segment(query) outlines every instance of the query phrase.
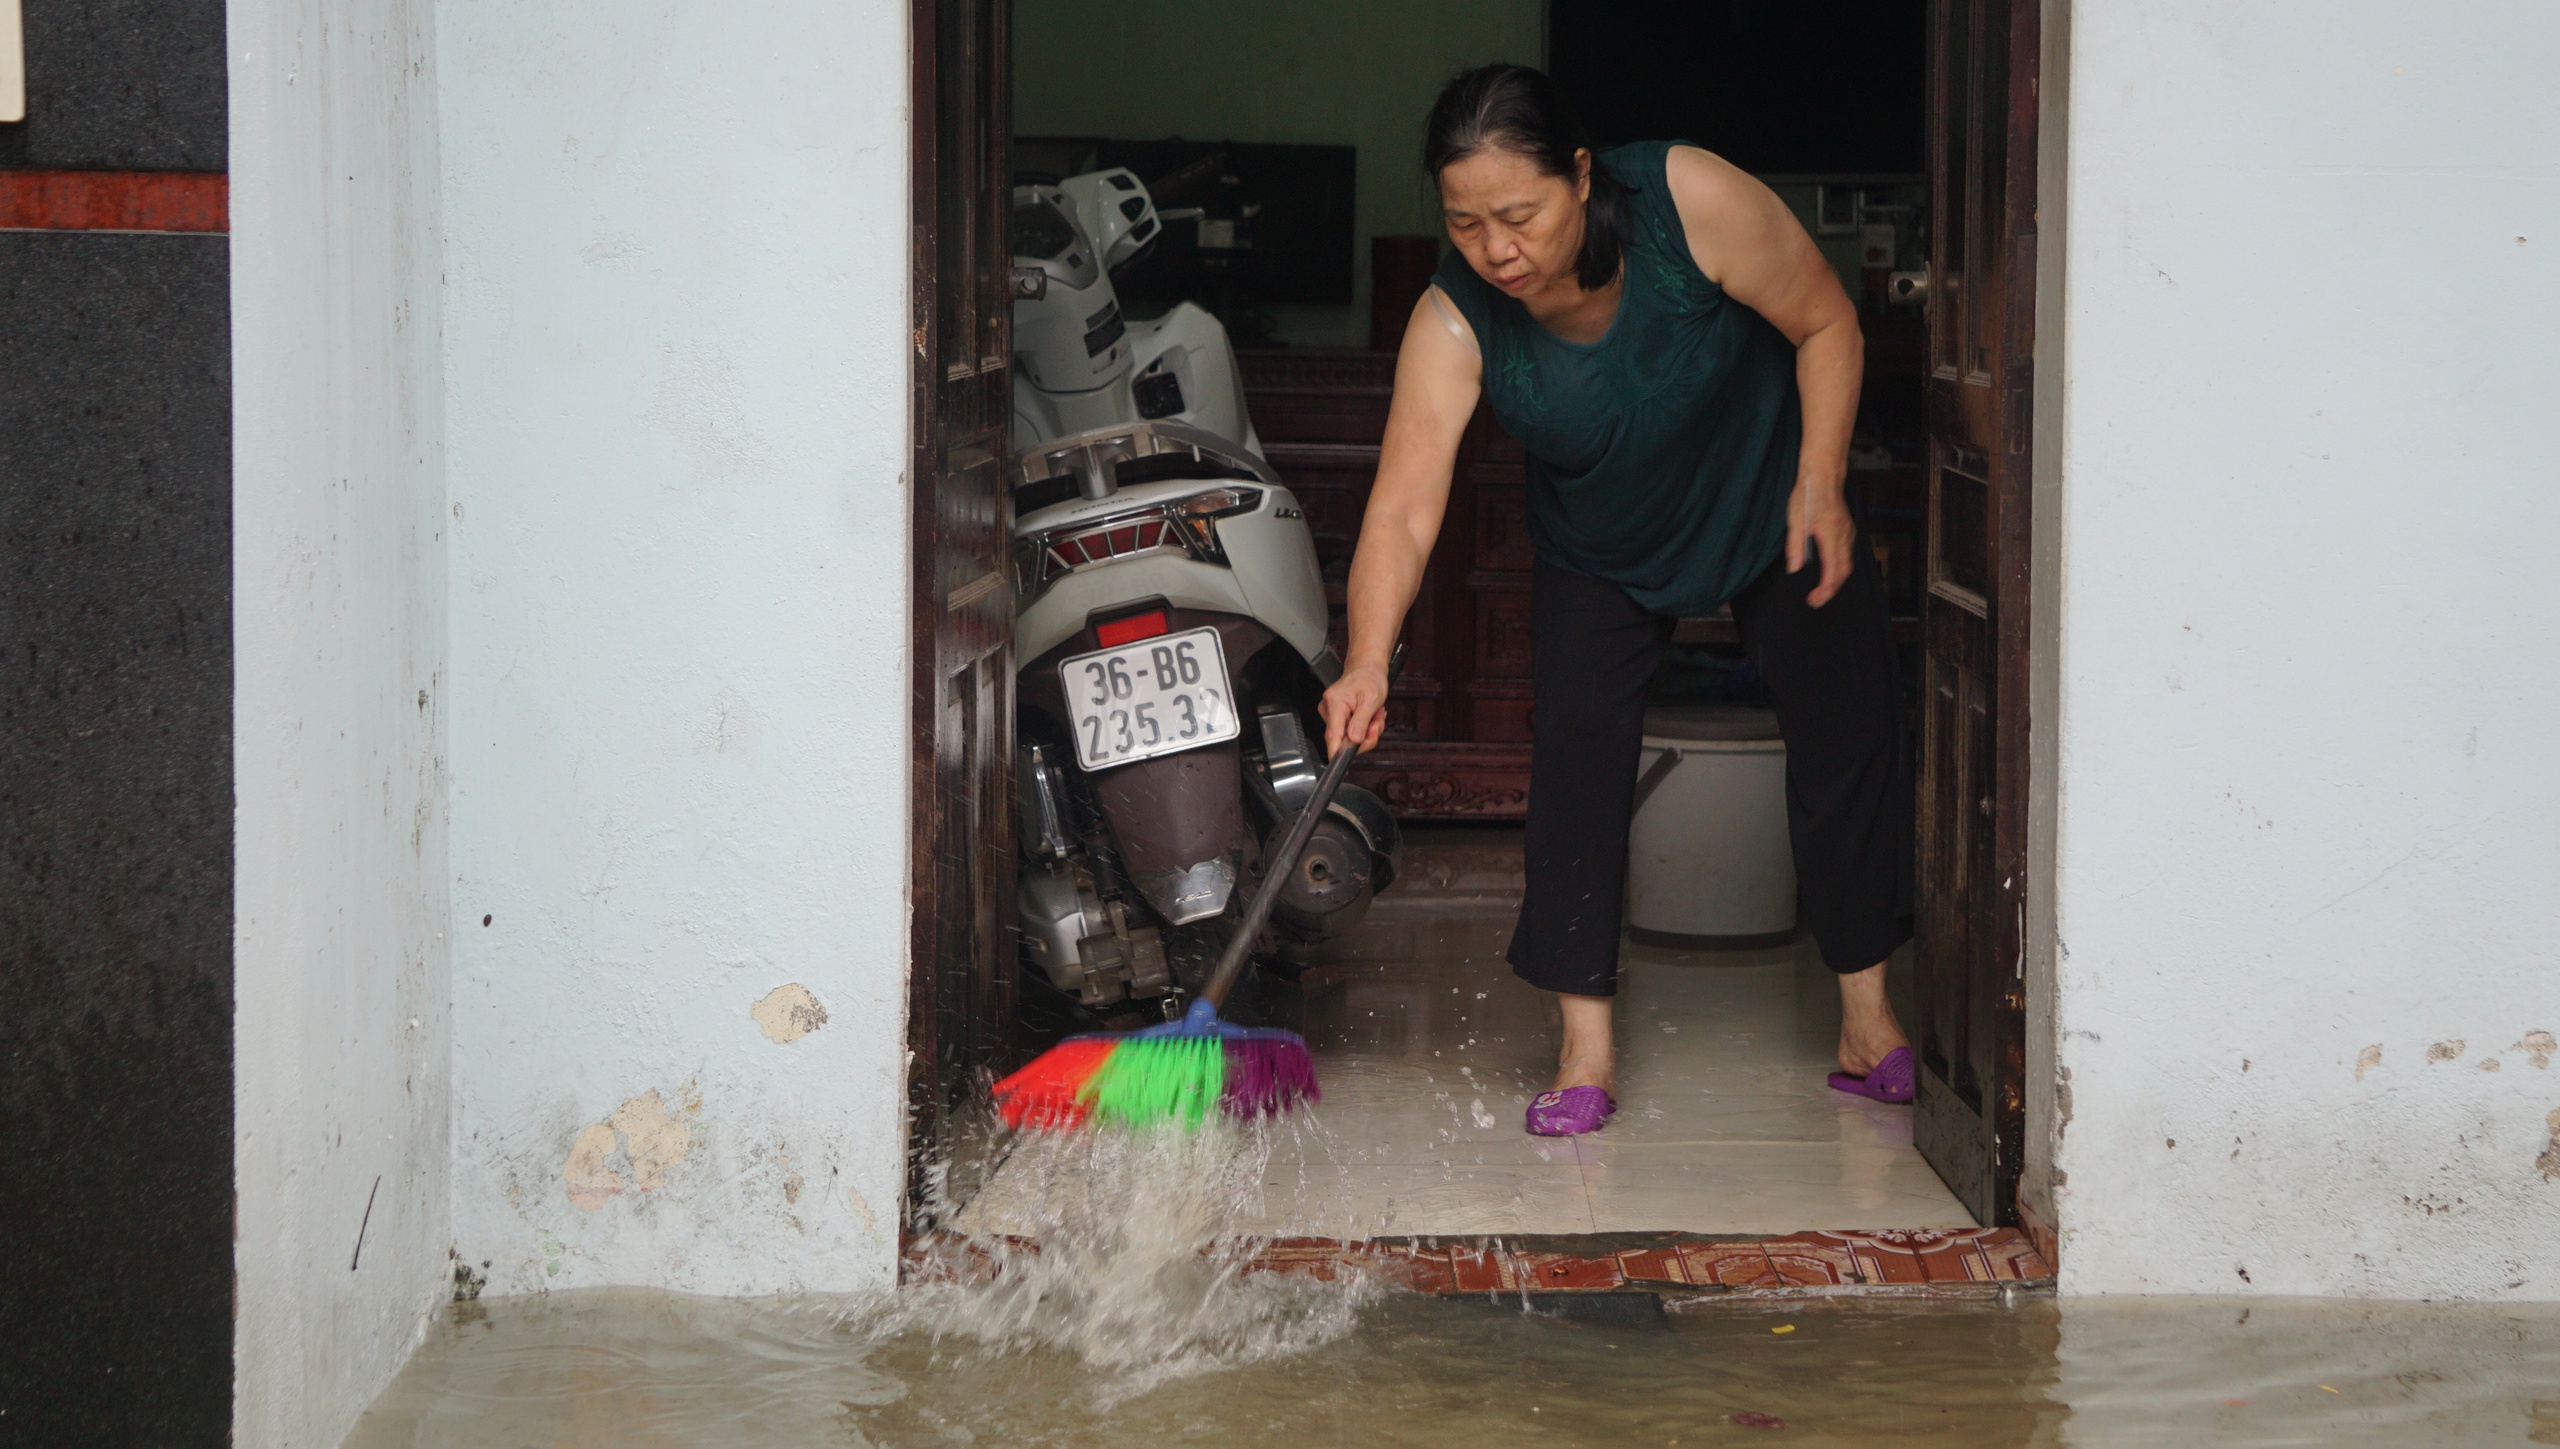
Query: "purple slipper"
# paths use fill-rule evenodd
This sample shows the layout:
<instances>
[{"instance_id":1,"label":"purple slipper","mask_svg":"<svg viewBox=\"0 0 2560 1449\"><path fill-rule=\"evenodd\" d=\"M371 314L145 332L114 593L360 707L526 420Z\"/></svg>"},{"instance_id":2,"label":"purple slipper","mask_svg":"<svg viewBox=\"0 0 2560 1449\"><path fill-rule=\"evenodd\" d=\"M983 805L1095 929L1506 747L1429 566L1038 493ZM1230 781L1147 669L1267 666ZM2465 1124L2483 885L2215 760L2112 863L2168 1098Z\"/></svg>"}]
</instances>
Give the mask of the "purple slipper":
<instances>
[{"instance_id":1,"label":"purple slipper","mask_svg":"<svg viewBox=\"0 0 2560 1449\"><path fill-rule=\"evenodd\" d=\"M1913 1100L1915 1093L1915 1072L1913 1054L1906 1048L1894 1048L1863 1077L1843 1072L1833 1072L1828 1077L1828 1084L1834 1089L1891 1104L1907 1104Z\"/></svg>"},{"instance_id":2,"label":"purple slipper","mask_svg":"<svg viewBox=\"0 0 2560 1449\"><path fill-rule=\"evenodd\" d=\"M1578 1086L1539 1094L1531 1101L1526 1114L1526 1131L1535 1135L1554 1137L1579 1135L1596 1131L1615 1111L1615 1100L1602 1088L1591 1086Z\"/></svg>"}]
</instances>

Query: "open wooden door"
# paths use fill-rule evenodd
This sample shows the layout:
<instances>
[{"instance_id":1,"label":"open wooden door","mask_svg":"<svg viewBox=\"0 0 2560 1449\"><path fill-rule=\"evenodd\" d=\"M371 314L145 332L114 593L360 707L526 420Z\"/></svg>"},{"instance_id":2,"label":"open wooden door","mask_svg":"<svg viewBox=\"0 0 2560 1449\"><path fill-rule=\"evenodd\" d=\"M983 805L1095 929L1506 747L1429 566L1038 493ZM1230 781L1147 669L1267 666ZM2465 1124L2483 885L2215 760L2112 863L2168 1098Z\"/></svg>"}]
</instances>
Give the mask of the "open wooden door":
<instances>
[{"instance_id":1,"label":"open wooden door","mask_svg":"<svg viewBox=\"0 0 2560 1449\"><path fill-rule=\"evenodd\" d=\"M913 229L912 565L911 970L908 1032L911 1193L947 1135L950 1114L1011 1048L1013 979L1012 594L1009 571L1011 510L1004 479L1009 423L1009 0L912 0Z\"/></svg>"},{"instance_id":2,"label":"open wooden door","mask_svg":"<svg viewBox=\"0 0 2560 1449\"><path fill-rule=\"evenodd\" d=\"M1917 1147L1984 1225L2013 1224L2024 1143L2024 984L2022 975L2027 853L2029 479L2035 249L2038 0L1932 0L1930 44L1932 235L1928 296L1929 539L1923 618L1923 734L1920 782Z\"/></svg>"}]
</instances>

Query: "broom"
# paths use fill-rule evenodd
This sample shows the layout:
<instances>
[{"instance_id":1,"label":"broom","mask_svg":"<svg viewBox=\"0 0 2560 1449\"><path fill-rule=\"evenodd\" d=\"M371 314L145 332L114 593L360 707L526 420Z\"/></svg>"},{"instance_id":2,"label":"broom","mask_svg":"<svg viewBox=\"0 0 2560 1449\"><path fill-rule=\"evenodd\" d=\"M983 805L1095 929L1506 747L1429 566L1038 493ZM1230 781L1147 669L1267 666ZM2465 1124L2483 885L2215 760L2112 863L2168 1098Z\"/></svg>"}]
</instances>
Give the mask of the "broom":
<instances>
[{"instance_id":1,"label":"broom","mask_svg":"<svg viewBox=\"0 0 2560 1449\"><path fill-rule=\"evenodd\" d=\"M1276 900L1358 751L1348 741L1327 768L1272 861L1206 984L1180 1020L1126 1034L1069 1037L993 1087L1002 1118L1010 1127L1061 1130L1087 1125L1198 1127L1214 1105L1239 1121L1279 1114L1320 1098L1310 1056L1302 1037L1286 1030L1242 1027L1221 1020L1216 1011L1238 979Z\"/></svg>"}]
</instances>

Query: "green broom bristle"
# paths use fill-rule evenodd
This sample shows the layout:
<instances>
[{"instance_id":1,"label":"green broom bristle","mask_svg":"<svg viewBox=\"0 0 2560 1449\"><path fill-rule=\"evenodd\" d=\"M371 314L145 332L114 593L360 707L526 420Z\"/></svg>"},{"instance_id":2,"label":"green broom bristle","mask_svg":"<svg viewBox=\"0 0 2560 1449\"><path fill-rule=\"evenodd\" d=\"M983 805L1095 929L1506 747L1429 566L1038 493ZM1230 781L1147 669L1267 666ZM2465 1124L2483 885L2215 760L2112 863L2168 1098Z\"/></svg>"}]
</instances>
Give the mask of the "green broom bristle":
<instances>
[{"instance_id":1,"label":"green broom bristle","mask_svg":"<svg viewBox=\"0 0 2560 1449\"><path fill-rule=\"evenodd\" d=\"M1196 1129L1207 1113L1218 1106L1225 1087L1225 1043L1214 1037L1169 1037L1121 1041L1078 1096L1089 1105L1094 1123L1139 1126L1176 1122L1187 1130Z\"/></svg>"}]
</instances>

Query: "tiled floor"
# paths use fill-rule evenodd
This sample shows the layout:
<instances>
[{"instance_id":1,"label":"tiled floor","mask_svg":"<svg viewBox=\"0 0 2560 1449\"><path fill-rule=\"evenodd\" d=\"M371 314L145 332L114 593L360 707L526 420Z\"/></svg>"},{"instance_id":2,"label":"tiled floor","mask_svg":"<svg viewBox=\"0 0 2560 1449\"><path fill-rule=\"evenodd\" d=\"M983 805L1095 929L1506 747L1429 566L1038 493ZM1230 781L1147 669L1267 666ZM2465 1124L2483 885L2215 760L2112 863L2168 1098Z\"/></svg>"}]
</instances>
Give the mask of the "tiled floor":
<instances>
[{"instance_id":1,"label":"tiled floor","mask_svg":"<svg viewBox=\"0 0 2560 1449\"><path fill-rule=\"evenodd\" d=\"M1556 1039L1547 999L1511 975L1502 958L1518 896L1517 831L1414 831L1407 874L1310 984L1304 1021L1326 1096L1305 1129L1281 1146L1266 1180L1263 1231L1335 1238L1668 1230L1769 1235L1809 1228L1969 1228L1974 1222L1911 1147L1910 1110L1853 1099L1826 1087L1838 1024L1837 989L1808 942L1751 951L1677 952L1629 944L1621 961L1619 1117L1600 1133L1577 1139L1534 1139L1520 1127L1528 1098L1549 1083Z\"/></svg>"},{"instance_id":2,"label":"tiled floor","mask_svg":"<svg viewBox=\"0 0 2560 1449\"><path fill-rule=\"evenodd\" d=\"M1468 1237L1663 1231L1774 1236L1810 1230L1972 1229L1973 1221L1911 1147L1911 1112L1829 1090L1838 1021L1837 987L1808 942L1758 950L1675 952L1629 944L1621 960L1619 1116L1600 1133L1573 1139L1532 1138L1521 1129L1527 1100L1551 1080L1557 1035L1548 998L1511 975L1503 957L1520 889L1517 830L1415 830L1403 874L1352 939L1309 975L1300 1008L1324 1099L1277 1133L1259 1209L1231 1226L1280 1238ZM966 1232L1027 1233L1060 1180L1035 1152L1000 1171L954 1225Z\"/></svg>"}]
</instances>

